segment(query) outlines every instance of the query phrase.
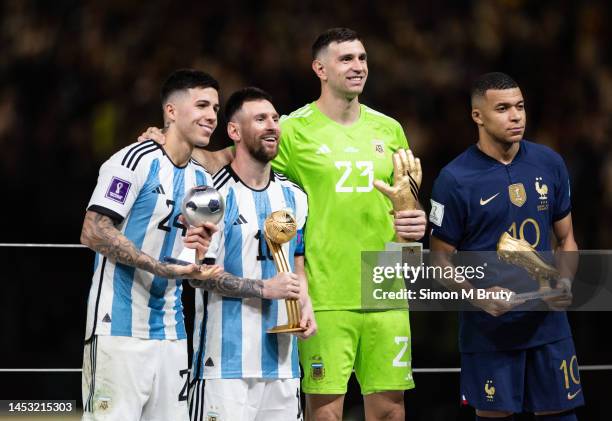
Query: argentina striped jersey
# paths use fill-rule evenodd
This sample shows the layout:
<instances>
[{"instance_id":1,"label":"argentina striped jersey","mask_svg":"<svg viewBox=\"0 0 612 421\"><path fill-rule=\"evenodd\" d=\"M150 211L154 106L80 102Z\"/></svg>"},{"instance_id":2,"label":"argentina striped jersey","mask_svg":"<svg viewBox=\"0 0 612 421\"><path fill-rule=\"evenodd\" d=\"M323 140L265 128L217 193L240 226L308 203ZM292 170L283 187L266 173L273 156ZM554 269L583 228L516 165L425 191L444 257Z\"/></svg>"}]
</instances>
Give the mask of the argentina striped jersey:
<instances>
[{"instance_id":1,"label":"argentina striped jersey","mask_svg":"<svg viewBox=\"0 0 612 421\"><path fill-rule=\"evenodd\" d=\"M196 294L196 314L194 328L193 378L203 379L218 378L296 378L300 375L297 350L297 340L295 336L286 334L268 334L265 330L288 322L284 301L255 298L233 298L198 290ZM277 274L275 266L263 234L263 223L272 211L287 208L295 215L298 225L298 235L283 246L293 268L293 256L303 254L302 231L307 215L307 202L305 193L294 184L282 176L271 172L269 186L259 191L248 188L228 164L213 177L214 185L225 199L225 215L219 226L218 241L213 241L218 247L215 254L217 264L222 265L226 272L242 277L254 279L269 279Z\"/></svg>"},{"instance_id":2,"label":"argentina striped jersey","mask_svg":"<svg viewBox=\"0 0 612 421\"><path fill-rule=\"evenodd\" d=\"M111 217L115 221L117 229L145 253L159 260L166 256L178 256L183 249L183 239L186 229L178 220L180 213L180 205L186 192L195 185L212 185L212 179L205 169L193 160L183 167L175 166L161 147L152 141L129 145L115 154L101 166L95 190L86 209ZM149 339L186 339L181 297L183 281L163 278L130 266L112 262L97 252L94 265L94 273L88 301L86 339L96 335L128 336Z\"/></svg>"}]
</instances>

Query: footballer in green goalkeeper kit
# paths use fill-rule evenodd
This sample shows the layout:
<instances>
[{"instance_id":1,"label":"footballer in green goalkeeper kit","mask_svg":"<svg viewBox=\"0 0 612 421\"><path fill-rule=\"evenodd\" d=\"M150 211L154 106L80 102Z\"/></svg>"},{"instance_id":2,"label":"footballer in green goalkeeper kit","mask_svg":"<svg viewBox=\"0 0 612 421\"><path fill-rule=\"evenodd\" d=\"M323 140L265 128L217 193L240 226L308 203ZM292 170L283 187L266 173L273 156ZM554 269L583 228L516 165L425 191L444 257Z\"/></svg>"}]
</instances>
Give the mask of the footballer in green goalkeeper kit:
<instances>
[{"instance_id":1,"label":"footballer in green goalkeeper kit","mask_svg":"<svg viewBox=\"0 0 612 421\"><path fill-rule=\"evenodd\" d=\"M366 53L357 33L347 28L333 28L320 35L313 46L313 69L321 82L321 95L319 99L295 111L281 120L281 139L279 153L273 164L275 170L283 173L306 191L310 210L305 230L306 264L308 283L318 325L318 334L305 341L300 341L300 359L304 372L302 388L307 395L307 412L312 419L342 419L342 408L349 378L354 368L364 399L366 416L370 419L404 419L403 391L414 387L411 370L410 329L407 310L368 311L361 306L361 251L384 251L386 242L393 241L395 236L407 240L417 240L423 237L426 225L425 213L420 210L393 212L390 200L374 188L374 180L380 180L392 185L393 175L393 152L409 147L402 128L397 121L358 102L358 95L362 92L368 74Z\"/></svg>"}]
</instances>

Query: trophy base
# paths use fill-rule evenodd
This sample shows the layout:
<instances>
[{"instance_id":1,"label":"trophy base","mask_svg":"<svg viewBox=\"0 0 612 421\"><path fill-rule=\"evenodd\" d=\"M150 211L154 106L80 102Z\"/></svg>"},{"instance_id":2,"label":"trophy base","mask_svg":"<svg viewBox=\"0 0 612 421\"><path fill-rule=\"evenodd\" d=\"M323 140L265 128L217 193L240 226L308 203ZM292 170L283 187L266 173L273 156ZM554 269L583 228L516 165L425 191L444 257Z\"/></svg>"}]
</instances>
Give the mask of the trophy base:
<instances>
[{"instance_id":1,"label":"trophy base","mask_svg":"<svg viewBox=\"0 0 612 421\"><path fill-rule=\"evenodd\" d=\"M397 242L389 242L385 244L385 251L390 251L401 252L401 262L406 263L412 266L419 266L422 264L423 252L423 247L422 243L416 242L403 243Z\"/></svg>"},{"instance_id":2,"label":"trophy base","mask_svg":"<svg viewBox=\"0 0 612 421\"><path fill-rule=\"evenodd\" d=\"M267 333L275 334L280 333L288 333L304 331L307 329L297 326L299 327L293 327L289 325L281 325L267 330Z\"/></svg>"},{"instance_id":3,"label":"trophy base","mask_svg":"<svg viewBox=\"0 0 612 421\"><path fill-rule=\"evenodd\" d=\"M510 300L509 299L510 303L520 302L525 301L544 298L560 296L565 294L568 292L563 289L549 289L547 290L530 292L526 293L514 294Z\"/></svg>"}]
</instances>

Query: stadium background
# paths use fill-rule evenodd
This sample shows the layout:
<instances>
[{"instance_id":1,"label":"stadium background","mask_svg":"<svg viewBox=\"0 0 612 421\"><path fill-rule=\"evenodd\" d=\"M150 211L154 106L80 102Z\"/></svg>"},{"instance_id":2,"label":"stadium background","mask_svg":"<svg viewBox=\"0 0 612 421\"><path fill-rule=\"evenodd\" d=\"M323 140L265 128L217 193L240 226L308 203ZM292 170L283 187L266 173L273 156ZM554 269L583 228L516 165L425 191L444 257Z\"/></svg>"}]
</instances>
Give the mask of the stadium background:
<instances>
[{"instance_id":1,"label":"stadium background","mask_svg":"<svg viewBox=\"0 0 612 421\"><path fill-rule=\"evenodd\" d=\"M84 209L95 183L98 167L112 152L134 141L148 125L161 125L158 91L163 79L175 68L194 67L209 71L221 81L223 97L244 85L257 85L272 93L278 110L285 114L316 98L320 87L310 68L310 47L317 34L331 26L349 26L361 33L368 52L370 75L361 101L401 121L412 148L424 164L423 202L427 205L432 183L439 169L476 139L476 131L470 118L467 86L477 74L494 70L507 72L518 81L526 96L528 114L527 137L549 145L564 156L572 178L575 234L581 249L608 249L612 247L612 94L611 5L605 1L531 1L511 0L387 2L350 1L175 2L168 0L55 1L5 0L0 3L0 175L2 182L1 243L78 243ZM86 296L90 283L93 253L82 249L2 248L2 291L0 295L0 368L79 368L81 363ZM412 313L414 367L457 367L459 362L455 313ZM408 420L472 419L471 411L458 407L458 374L416 374L417 389L406 394ZM63 399L81 401L79 374L0 373L0 399ZM611 364L610 313L572 313L570 317L581 364ZM583 420L607 420L611 371L584 372L581 377L588 405L578 413ZM359 390L352 384L345 411L345 419L361 419ZM222 147L227 141L222 122L214 137L213 147Z\"/></svg>"}]
</instances>

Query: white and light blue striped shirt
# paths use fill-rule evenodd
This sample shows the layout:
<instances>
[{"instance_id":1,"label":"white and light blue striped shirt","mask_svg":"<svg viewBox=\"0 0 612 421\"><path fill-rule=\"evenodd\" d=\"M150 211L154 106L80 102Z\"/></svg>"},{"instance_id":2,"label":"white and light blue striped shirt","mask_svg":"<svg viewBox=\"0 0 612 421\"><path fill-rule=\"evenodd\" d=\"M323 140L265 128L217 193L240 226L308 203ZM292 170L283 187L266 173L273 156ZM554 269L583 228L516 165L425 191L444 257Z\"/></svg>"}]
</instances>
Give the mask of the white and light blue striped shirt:
<instances>
[{"instance_id":1,"label":"white and light blue striped shirt","mask_svg":"<svg viewBox=\"0 0 612 421\"><path fill-rule=\"evenodd\" d=\"M143 252L159 260L166 256L178 256L183 248L184 227L178 220L180 205L186 192L195 185L212 185L212 180L209 174L193 160L183 167L175 166L161 147L152 141L133 144L119 151L103 164L100 170L97 184L87 209L109 216L118 224L117 228ZM94 335L128 336L149 339L185 339L186 335L181 298L183 281L163 278L133 267L109 261L104 255L96 254L92 284L89 295L86 334L87 339Z\"/></svg>"},{"instance_id":2,"label":"white and light blue striped shirt","mask_svg":"<svg viewBox=\"0 0 612 421\"><path fill-rule=\"evenodd\" d=\"M288 334L268 334L265 330L288 322L284 301L255 298L232 298L198 289L196 296L196 314L194 332L193 378L203 379L218 378L296 378L300 376L296 337ZM269 279L278 273L263 235L263 222L271 212L288 207L295 216L298 224L298 235L283 246L293 268L293 256L303 253L302 231L307 215L307 202L305 193L281 175L271 172L269 186L259 191L253 190L244 184L229 165L213 176L214 185L225 199L225 212L223 220L219 225L218 238L212 243L218 246L218 250L208 250L216 255L216 262L224 267L225 271L240 277L255 279Z\"/></svg>"}]
</instances>

